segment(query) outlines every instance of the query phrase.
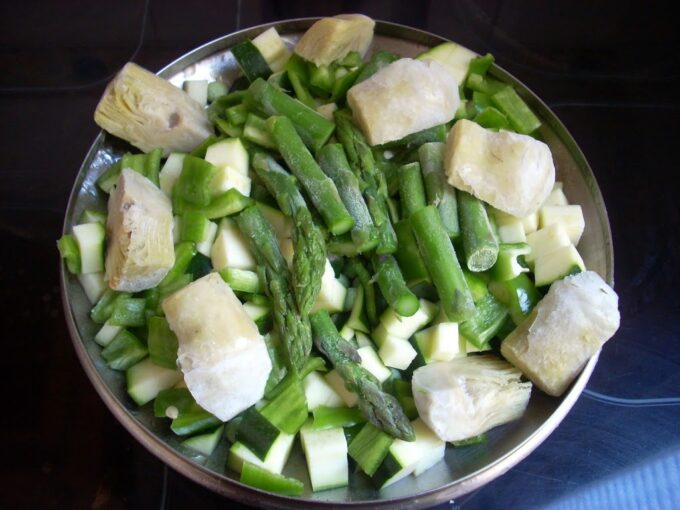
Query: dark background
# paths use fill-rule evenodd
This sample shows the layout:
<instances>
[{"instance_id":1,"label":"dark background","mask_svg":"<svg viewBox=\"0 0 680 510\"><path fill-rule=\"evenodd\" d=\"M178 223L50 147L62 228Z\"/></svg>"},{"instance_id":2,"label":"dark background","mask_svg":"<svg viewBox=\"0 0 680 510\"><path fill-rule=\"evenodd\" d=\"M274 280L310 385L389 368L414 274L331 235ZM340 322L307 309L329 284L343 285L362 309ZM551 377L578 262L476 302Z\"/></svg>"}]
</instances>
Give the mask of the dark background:
<instances>
[{"instance_id":1,"label":"dark background","mask_svg":"<svg viewBox=\"0 0 680 510\"><path fill-rule=\"evenodd\" d=\"M519 78L551 106L573 135L590 162L607 204L615 245L616 283L623 320L619 332L605 348L586 392L554 434L528 458L496 481L441 508L680 508L680 410L680 302L678 174L680 166L678 23L670 3L614 1L336 1L179 1L41 2L5 0L0 5L0 326L4 373L1 419L0 508L97 508L236 508L237 504L220 498L169 469L134 441L102 404L78 363L66 328L59 294L57 240L71 187L85 153L98 131L91 117L106 82L129 59L155 71L196 46L240 28L280 19L353 12L417 27L457 41L480 53L493 52L499 64Z\"/></svg>"}]
</instances>

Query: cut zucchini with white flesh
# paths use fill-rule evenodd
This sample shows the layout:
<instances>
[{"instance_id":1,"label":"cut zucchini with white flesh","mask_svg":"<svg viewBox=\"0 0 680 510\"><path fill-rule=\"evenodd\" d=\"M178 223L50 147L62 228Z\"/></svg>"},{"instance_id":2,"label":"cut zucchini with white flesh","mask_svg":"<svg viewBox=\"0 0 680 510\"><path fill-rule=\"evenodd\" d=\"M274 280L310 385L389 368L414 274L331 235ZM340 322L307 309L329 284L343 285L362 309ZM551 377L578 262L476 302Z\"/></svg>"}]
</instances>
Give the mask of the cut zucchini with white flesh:
<instances>
[{"instance_id":1,"label":"cut zucchini with white flesh","mask_svg":"<svg viewBox=\"0 0 680 510\"><path fill-rule=\"evenodd\" d=\"M217 223L208 220L208 226L207 231L202 241L196 244L196 248L198 252L206 256L206 257L210 257L212 248L217 235L218 229Z\"/></svg>"},{"instance_id":2,"label":"cut zucchini with white flesh","mask_svg":"<svg viewBox=\"0 0 680 510\"><path fill-rule=\"evenodd\" d=\"M406 441L399 439L395 439L391 445L385 458L382 462L373 476L371 481L382 490L404 478L413 472L421 459L423 452L417 441Z\"/></svg>"},{"instance_id":3,"label":"cut zucchini with white flesh","mask_svg":"<svg viewBox=\"0 0 680 510\"><path fill-rule=\"evenodd\" d=\"M224 166L222 167L218 167L210 186L212 196L217 196L222 194L230 189L235 189L245 196L250 196L252 186L252 182L250 178L229 166Z\"/></svg>"},{"instance_id":4,"label":"cut zucchini with white flesh","mask_svg":"<svg viewBox=\"0 0 680 510\"><path fill-rule=\"evenodd\" d=\"M346 404L343 399L330 385L319 372L314 371L308 374L303 380L303 387L307 403L307 407L311 412L319 406L334 407L342 407Z\"/></svg>"},{"instance_id":5,"label":"cut zucchini with white flesh","mask_svg":"<svg viewBox=\"0 0 680 510\"><path fill-rule=\"evenodd\" d=\"M539 214L539 218L540 226L543 228L554 223L560 223L568 234L572 244L577 245L583 233L585 226L584 216L580 205L568 205L564 206L545 206L540 209Z\"/></svg>"},{"instance_id":6,"label":"cut zucchini with white flesh","mask_svg":"<svg viewBox=\"0 0 680 510\"><path fill-rule=\"evenodd\" d=\"M243 466L244 461L246 461L266 469L274 473L281 474L286 463L290 455L295 437L295 434L288 434L281 432L267 453L264 460L262 460L242 443L238 442L234 443L230 448L227 465L231 469L240 473Z\"/></svg>"},{"instance_id":7,"label":"cut zucchini with white flesh","mask_svg":"<svg viewBox=\"0 0 680 510\"><path fill-rule=\"evenodd\" d=\"M291 55L291 51L287 47L285 43L273 26L253 39L252 42L262 55L274 74L282 70Z\"/></svg>"},{"instance_id":8,"label":"cut zucchini with white flesh","mask_svg":"<svg viewBox=\"0 0 680 510\"><path fill-rule=\"evenodd\" d=\"M374 347L374 343L371 340L369 336L364 333L357 331L355 331L355 337L359 348L367 346L372 347Z\"/></svg>"},{"instance_id":9,"label":"cut zucchini with white flesh","mask_svg":"<svg viewBox=\"0 0 680 510\"><path fill-rule=\"evenodd\" d=\"M104 252L106 232L104 226L99 222L93 222L74 226L72 230L73 236L78 246L81 259L81 273L85 274L101 272L104 270Z\"/></svg>"},{"instance_id":10,"label":"cut zucchini with white flesh","mask_svg":"<svg viewBox=\"0 0 680 510\"><path fill-rule=\"evenodd\" d=\"M424 299L420 299L420 306L414 315L407 317L400 316L393 308L387 308L380 318L380 322L383 326L386 332L391 336L395 336L404 339L408 339L416 332L421 329L431 321L438 311L438 307L434 304Z\"/></svg>"},{"instance_id":11,"label":"cut zucchini with white flesh","mask_svg":"<svg viewBox=\"0 0 680 510\"><path fill-rule=\"evenodd\" d=\"M394 336L390 336L381 345L378 353L385 366L403 370L407 369L418 354L408 340Z\"/></svg>"},{"instance_id":12,"label":"cut zucchini with white flesh","mask_svg":"<svg viewBox=\"0 0 680 510\"><path fill-rule=\"evenodd\" d=\"M111 325L108 321L103 324L101 328L97 333L94 338L95 342L102 347L106 347L113 339L123 328L122 326Z\"/></svg>"},{"instance_id":13,"label":"cut zucchini with white flesh","mask_svg":"<svg viewBox=\"0 0 680 510\"><path fill-rule=\"evenodd\" d=\"M329 103L320 106L316 108L317 113L321 114L325 118L333 122L334 120L333 114L338 108L336 103Z\"/></svg>"},{"instance_id":14,"label":"cut zucchini with white flesh","mask_svg":"<svg viewBox=\"0 0 680 510\"><path fill-rule=\"evenodd\" d=\"M79 273L77 277L90 303L94 305L102 295L108 286L104 278L104 272L85 273Z\"/></svg>"},{"instance_id":15,"label":"cut zucchini with white flesh","mask_svg":"<svg viewBox=\"0 0 680 510\"><path fill-rule=\"evenodd\" d=\"M210 456L214 451L223 435L224 425L221 425L212 432L195 436L183 441L182 444L192 449L205 456Z\"/></svg>"},{"instance_id":16,"label":"cut zucchini with white flesh","mask_svg":"<svg viewBox=\"0 0 680 510\"><path fill-rule=\"evenodd\" d=\"M361 365L368 371L377 378L379 382L382 383L388 379L391 375L391 371L385 366L372 346L364 346L358 348L357 351L361 358Z\"/></svg>"},{"instance_id":17,"label":"cut zucchini with white flesh","mask_svg":"<svg viewBox=\"0 0 680 510\"><path fill-rule=\"evenodd\" d=\"M579 272L585 271L585 265L580 255L575 247L571 245L560 248L548 254L540 256L534 260L534 268L535 282L536 286L541 286L548 285L555 281Z\"/></svg>"},{"instance_id":18,"label":"cut zucchini with white flesh","mask_svg":"<svg viewBox=\"0 0 680 510\"><path fill-rule=\"evenodd\" d=\"M291 218L285 215L279 210L262 203L258 203L257 206L260 210L265 218L271 225L276 235L277 239L291 239L294 225Z\"/></svg>"},{"instance_id":19,"label":"cut zucchini with white flesh","mask_svg":"<svg viewBox=\"0 0 680 510\"><path fill-rule=\"evenodd\" d=\"M251 302L246 302L243 304L243 308L250 318L255 322L265 317L269 314L271 310L271 306L261 305L255 304Z\"/></svg>"},{"instance_id":20,"label":"cut zucchini with white flesh","mask_svg":"<svg viewBox=\"0 0 680 510\"><path fill-rule=\"evenodd\" d=\"M553 397L561 395L580 372L585 364L618 329L620 322L618 307L618 296L594 271L586 271L554 283L546 295L527 318L501 344L501 353L540 388Z\"/></svg>"},{"instance_id":21,"label":"cut zucchini with white flesh","mask_svg":"<svg viewBox=\"0 0 680 510\"><path fill-rule=\"evenodd\" d=\"M559 249L572 244L568 235L561 223L554 223L532 233L527 236L527 242L531 249L530 253L525 256L525 261L529 263L534 261L538 257L549 254Z\"/></svg>"},{"instance_id":22,"label":"cut zucchini with white flesh","mask_svg":"<svg viewBox=\"0 0 680 510\"><path fill-rule=\"evenodd\" d=\"M208 88L208 80L185 80L183 84L183 89L188 95L202 106L207 106Z\"/></svg>"},{"instance_id":23,"label":"cut zucchini with white flesh","mask_svg":"<svg viewBox=\"0 0 680 510\"><path fill-rule=\"evenodd\" d=\"M551 192L546 199L542 205L543 206L559 206L570 205L567 198L563 191L563 187L561 182L556 181Z\"/></svg>"},{"instance_id":24,"label":"cut zucchini with white flesh","mask_svg":"<svg viewBox=\"0 0 680 510\"><path fill-rule=\"evenodd\" d=\"M497 226L498 235L502 243L509 243L526 242L526 233L521 219L513 217L513 221L503 222L498 222Z\"/></svg>"},{"instance_id":25,"label":"cut zucchini with white flesh","mask_svg":"<svg viewBox=\"0 0 680 510\"><path fill-rule=\"evenodd\" d=\"M355 333L353 329L346 324L340 329L339 333L341 337L349 342L354 338Z\"/></svg>"},{"instance_id":26,"label":"cut zucchini with white flesh","mask_svg":"<svg viewBox=\"0 0 680 510\"><path fill-rule=\"evenodd\" d=\"M149 358L147 358L127 369L126 373L127 387L128 393L137 405L141 406L156 398L159 392L172 387L182 380L182 373L178 370L173 370L161 367L153 363Z\"/></svg>"},{"instance_id":27,"label":"cut zucchini with white flesh","mask_svg":"<svg viewBox=\"0 0 680 510\"><path fill-rule=\"evenodd\" d=\"M172 191L176 182L182 171L184 158L186 154L182 153L171 153L167 159L159 173L159 182L160 188L170 199L172 196Z\"/></svg>"},{"instance_id":28,"label":"cut zucchini with white flesh","mask_svg":"<svg viewBox=\"0 0 680 510\"><path fill-rule=\"evenodd\" d=\"M422 420L419 418L411 422L416 436L416 441L421 449L422 455L413 472L413 476L418 476L443 459L445 454L446 443L437 437Z\"/></svg>"},{"instance_id":29,"label":"cut zucchini with white flesh","mask_svg":"<svg viewBox=\"0 0 680 510\"><path fill-rule=\"evenodd\" d=\"M335 368L327 373L324 377L326 381L330 386L342 399L347 407L354 407L357 403L358 397L355 393L348 390L345 385L344 381Z\"/></svg>"},{"instance_id":30,"label":"cut zucchini with white flesh","mask_svg":"<svg viewBox=\"0 0 680 510\"><path fill-rule=\"evenodd\" d=\"M474 353L479 352L484 352L492 350L490 343L486 343L481 349L465 338L465 337L461 336L461 341L464 342L464 347L466 354Z\"/></svg>"},{"instance_id":31,"label":"cut zucchini with white flesh","mask_svg":"<svg viewBox=\"0 0 680 510\"><path fill-rule=\"evenodd\" d=\"M363 57L372 41L375 22L369 17L359 14L345 14L332 17L327 17L317 21L305 32L295 47L295 53L318 66L329 64L343 58L353 51L357 52Z\"/></svg>"},{"instance_id":32,"label":"cut zucchini with white flesh","mask_svg":"<svg viewBox=\"0 0 680 510\"><path fill-rule=\"evenodd\" d=\"M539 223L539 216L537 212L535 212L522 218L521 219L524 229L525 233L527 236L538 229Z\"/></svg>"},{"instance_id":33,"label":"cut zucchini with white flesh","mask_svg":"<svg viewBox=\"0 0 680 510\"><path fill-rule=\"evenodd\" d=\"M245 311L242 305L231 289L215 271L191 283L163 300L162 307L171 330L176 334L179 346L177 359L187 385L199 406L226 422L263 398L266 383L272 366L266 345L255 324Z\"/></svg>"},{"instance_id":34,"label":"cut zucchini with white flesh","mask_svg":"<svg viewBox=\"0 0 680 510\"><path fill-rule=\"evenodd\" d=\"M313 430L311 420L300 429L300 439L306 460L313 492L347 486L349 481L348 462L348 446L342 427L333 428L322 430Z\"/></svg>"},{"instance_id":35,"label":"cut zucchini with white flesh","mask_svg":"<svg viewBox=\"0 0 680 510\"><path fill-rule=\"evenodd\" d=\"M247 241L237 226L232 220L224 219L220 224L219 231L211 250L211 261L214 269L218 271L226 267L250 270L255 270L257 266L256 262L251 252Z\"/></svg>"},{"instance_id":36,"label":"cut zucchini with white flesh","mask_svg":"<svg viewBox=\"0 0 680 510\"><path fill-rule=\"evenodd\" d=\"M341 282L336 279L334 270L329 260L327 258L324 273L322 277L320 291L310 313L313 313L319 310L326 310L331 314L343 311L347 293L347 289Z\"/></svg>"},{"instance_id":37,"label":"cut zucchini with white flesh","mask_svg":"<svg viewBox=\"0 0 680 510\"><path fill-rule=\"evenodd\" d=\"M206 151L205 160L211 163L218 168L229 167L246 176L248 175L249 165L249 158L248 153L243 144L239 138L229 138L215 143L209 146Z\"/></svg>"},{"instance_id":38,"label":"cut zucchini with white flesh","mask_svg":"<svg viewBox=\"0 0 680 510\"><path fill-rule=\"evenodd\" d=\"M452 42L445 42L434 47L417 56L417 60L434 60L446 68L456 81L459 86L462 85L468 73L470 61L478 55L464 47Z\"/></svg>"},{"instance_id":39,"label":"cut zucchini with white flesh","mask_svg":"<svg viewBox=\"0 0 680 510\"><path fill-rule=\"evenodd\" d=\"M108 203L107 232L106 274L111 288L119 291L136 292L154 287L159 284L175 263L172 227L173 220L171 203L167 196L153 183L138 172L125 168L121 172L117 185L110 194Z\"/></svg>"},{"instance_id":40,"label":"cut zucchini with white flesh","mask_svg":"<svg viewBox=\"0 0 680 510\"><path fill-rule=\"evenodd\" d=\"M458 324L454 322L441 322L415 334L415 340L426 363L433 361L448 361L456 357L463 356L466 354L465 345L465 340L460 338L458 330Z\"/></svg>"}]
</instances>

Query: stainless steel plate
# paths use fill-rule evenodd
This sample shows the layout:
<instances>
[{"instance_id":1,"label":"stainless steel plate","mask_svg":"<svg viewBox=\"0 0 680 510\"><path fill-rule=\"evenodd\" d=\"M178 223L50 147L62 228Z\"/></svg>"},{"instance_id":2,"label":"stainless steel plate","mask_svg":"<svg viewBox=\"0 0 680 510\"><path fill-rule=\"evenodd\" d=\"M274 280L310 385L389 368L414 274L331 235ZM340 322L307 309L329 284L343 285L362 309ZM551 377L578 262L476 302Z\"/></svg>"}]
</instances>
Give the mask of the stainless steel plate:
<instances>
[{"instance_id":1,"label":"stainless steel plate","mask_svg":"<svg viewBox=\"0 0 680 510\"><path fill-rule=\"evenodd\" d=\"M449 500L472 490L498 477L532 452L558 425L573 405L588 381L597 361L597 355L591 359L571 388L561 399L551 398L535 390L528 408L521 420L492 430L486 444L457 450L448 449L445 460L418 478L410 477L383 491L374 490L362 476L351 474L350 487L313 494L308 490L300 499L277 496L241 485L233 473L226 471L227 444L225 440L211 457L206 458L186 449L169 429L167 420L155 419L149 405L139 409L127 396L123 374L108 369L100 355L100 348L92 341L98 327L89 320L88 313L91 307L76 278L64 272L62 267L62 294L66 318L79 359L96 390L114 415L146 448L180 473L221 494L257 506L304 508L347 505L359 507L423 507ZM501 68L494 67L491 72L495 77L512 84L543 121L540 134L551 147L558 175L571 202L582 204L587 226L578 248L588 268L595 270L611 284L613 279L613 258L611 234L603 199L585 157L560 121L527 87ZM179 86L185 79L219 79L231 83L239 70L228 49L245 38L252 38L273 25L291 46L316 19L293 20L263 25L225 36L196 49L164 68L159 74ZM64 231L68 233L86 207L105 207L105 195L95 187L96 178L130 146L102 132L95 140L83 163L73 188L65 217ZM404 56L413 56L445 39L429 33L396 24L378 22L371 51L389 50ZM301 453L295 451L284 473L309 482Z\"/></svg>"}]
</instances>

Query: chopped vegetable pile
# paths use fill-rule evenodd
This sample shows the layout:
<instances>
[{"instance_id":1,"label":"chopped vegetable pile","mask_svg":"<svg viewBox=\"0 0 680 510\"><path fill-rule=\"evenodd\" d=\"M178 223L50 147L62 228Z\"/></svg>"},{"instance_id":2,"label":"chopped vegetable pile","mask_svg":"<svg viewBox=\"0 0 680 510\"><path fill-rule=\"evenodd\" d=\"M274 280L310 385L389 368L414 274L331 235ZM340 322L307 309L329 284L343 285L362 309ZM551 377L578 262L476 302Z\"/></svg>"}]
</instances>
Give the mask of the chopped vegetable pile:
<instances>
[{"instance_id":1,"label":"chopped vegetable pile","mask_svg":"<svg viewBox=\"0 0 680 510\"><path fill-rule=\"evenodd\" d=\"M581 206L569 203L556 174L550 148L539 140L540 121L512 87L492 77L493 56L479 56L453 43L443 43L412 59L383 51L370 54L374 21L360 14L318 20L291 51L273 27L231 49L243 75L233 83L186 81L183 91L133 64L126 65L105 91L94 118L101 127L145 152L125 155L98 177L98 186L108 197L108 212L89 210L57 244L69 272L78 278L92 304L91 319L102 327L94 338L109 368L125 372L129 396L139 406L149 405L193 451L208 457L222 440L230 442L227 468L240 474L241 483L288 495L347 486L350 461L381 490L407 476L421 474L444 458L447 442L456 447L483 443L487 430L522 417L534 385L550 395L561 396L591 356L615 333L619 323L617 295L596 273L587 270L577 248L585 227ZM287 460L298 436L308 465L309 481L283 476Z\"/></svg>"}]
</instances>

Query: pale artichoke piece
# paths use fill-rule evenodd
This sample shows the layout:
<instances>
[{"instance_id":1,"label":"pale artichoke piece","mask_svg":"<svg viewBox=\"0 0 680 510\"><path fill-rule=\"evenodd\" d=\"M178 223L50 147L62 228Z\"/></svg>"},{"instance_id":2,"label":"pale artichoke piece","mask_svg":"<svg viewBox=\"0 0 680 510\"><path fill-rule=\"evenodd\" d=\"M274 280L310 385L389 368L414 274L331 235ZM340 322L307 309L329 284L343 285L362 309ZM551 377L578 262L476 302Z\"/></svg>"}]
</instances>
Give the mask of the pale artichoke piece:
<instances>
[{"instance_id":1,"label":"pale artichoke piece","mask_svg":"<svg viewBox=\"0 0 680 510\"><path fill-rule=\"evenodd\" d=\"M553 283L549 291L532 312L502 343L501 350L504 357L519 369L544 392L553 396L560 396L580 372L585 364L616 331L620 323L617 294L594 271L586 271Z\"/></svg>"},{"instance_id":2,"label":"pale artichoke piece","mask_svg":"<svg viewBox=\"0 0 680 510\"><path fill-rule=\"evenodd\" d=\"M137 172L127 168L122 170L118 183L109 196L107 226L106 224L108 244L105 265L107 278L112 289L120 291L136 292L154 287L161 281L172 267L175 261L172 230L173 220L171 203L167 196L148 179Z\"/></svg>"},{"instance_id":3,"label":"pale artichoke piece","mask_svg":"<svg viewBox=\"0 0 680 510\"><path fill-rule=\"evenodd\" d=\"M522 382L520 371L508 363L491 354L453 358L447 362L436 362L423 366L414 372L412 382L414 400L420 417L441 440L450 442L469 438L485 432L496 426L515 420L521 417L529 401L532 386L530 382Z\"/></svg>"},{"instance_id":4,"label":"pale artichoke piece","mask_svg":"<svg viewBox=\"0 0 680 510\"><path fill-rule=\"evenodd\" d=\"M265 386L272 367L266 345L255 324L231 289L216 272L212 272L181 289L164 300L162 306L170 327L178 339L178 362L188 389L199 405L223 421L227 421L260 400L264 394Z\"/></svg>"},{"instance_id":5,"label":"pale artichoke piece","mask_svg":"<svg viewBox=\"0 0 680 510\"><path fill-rule=\"evenodd\" d=\"M445 68L435 61L422 61L405 58L391 63L366 80L354 86L348 91L347 98L354 115L354 119L367 137L370 145L377 145L400 139L408 135L449 121L453 118L460 103L459 91L455 80Z\"/></svg>"},{"instance_id":6,"label":"pale artichoke piece","mask_svg":"<svg viewBox=\"0 0 680 510\"><path fill-rule=\"evenodd\" d=\"M522 218L536 212L551 192L555 181L555 169L550 148L544 143L529 136L505 131L496 132L486 129L471 121L463 119L456 122L448 137L445 155L445 168L449 184L473 195L506 213Z\"/></svg>"},{"instance_id":7,"label":"pale artichoke piece","mask_svg":"<svg viewBox=\"0 0 680 510\"><path fill-rule=\"evenodd\" d=\"M94 120L102 129L130 143L145 152L161 146L165 157L172 152L190 152L214 131L204 108L185 92L163 79L133 63L127 63L108 85L95 111Z\"/></svg>"},{"instance_id":8,"label":"pale artichoke piece","mask_svg":"<svg viewBox=\"0 0 680 510\"><path fill-rule=\"evenodd\" d=\"M375 22L369 17L359 14L346 14L321 19L313 24L305 33L295 47L295 53L318 66L327 65L346 56L352 51L356 51L363 57L371 44Z\"/></svg>"}]
</instances>

